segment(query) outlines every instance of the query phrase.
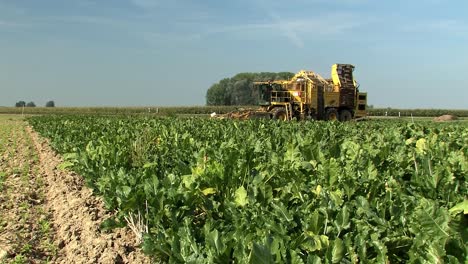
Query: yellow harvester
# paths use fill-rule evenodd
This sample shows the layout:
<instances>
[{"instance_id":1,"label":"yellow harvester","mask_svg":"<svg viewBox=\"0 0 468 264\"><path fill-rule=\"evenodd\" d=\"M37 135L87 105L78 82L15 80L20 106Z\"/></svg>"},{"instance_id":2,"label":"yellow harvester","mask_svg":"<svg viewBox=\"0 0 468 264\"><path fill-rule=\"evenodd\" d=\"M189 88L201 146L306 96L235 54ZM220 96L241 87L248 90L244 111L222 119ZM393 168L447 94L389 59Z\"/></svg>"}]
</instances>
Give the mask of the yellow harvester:
<instances>
[{"instance_id":1,"label":"yellow harvester","mask_svg":"<svg viewBox=\"0 0 468 264\"><path fill-rule=\"evenodd\" d=\"M260 103L263 113L268 113L273 119L288 120L295 118L299 120L307 119L348 121L354 118L366 117L367 93L359 92L359 86L353 77L354 66L349 64L333 64L331 72L331 79L325 79L316 73L302 70L295 75L292 79L288 80L261 82L255 82L254 87L260 90Z\"/></svg>"}]
</instances>

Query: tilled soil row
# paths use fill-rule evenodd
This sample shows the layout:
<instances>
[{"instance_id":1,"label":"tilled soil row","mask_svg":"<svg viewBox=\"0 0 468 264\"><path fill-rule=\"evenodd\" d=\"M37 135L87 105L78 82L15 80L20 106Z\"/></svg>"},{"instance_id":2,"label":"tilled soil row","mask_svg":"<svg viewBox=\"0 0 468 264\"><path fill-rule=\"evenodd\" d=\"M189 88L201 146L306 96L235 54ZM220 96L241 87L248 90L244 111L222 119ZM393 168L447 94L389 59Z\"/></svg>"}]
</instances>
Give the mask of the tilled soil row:
<instances>
[{"instance_id":1,"label":"tilled soil row","mask_svg":"<svg viewBox=\"0 0 468 264\"><path fill-rule=\"evenodd\" d=\"M101 222L112 215L104 209L103 201L93 195L91 190L85 186L82 178L74 173L57 168L64 161L52 151L46 140L42 138L29 127L26 128L38 153L39 173L44 181L45 208L51 213L58 250L53 262L58 263L150 263L150 259L137 248L135 235L128 229L116 229L108 233L100 232L99 227Z\"/></svg>"},{"instance_id":2,"label":"tilled soil row","mask_svg":"<svg viewBox=\"0 0 468 264\"><path fill-rule=\"evenodd\" d=\"M84 185L83 178L72 172L58 169L63 160L51 150L46 139L42 138L22 121L6 121L5 125L10 126L11 130L7 139L2 142L0 157L0 171L1 175L0 194L0 263L151 263L150 259L141 252L137 246L135 236L128 228L116 229L106 233L99 230L99 225L106 219L112 215L104 209L102 200L92 195L92 191Z\"/></svg>"},{"instance_id":3,"label":"tilled soil row","mask_svg":"<svg viewBox=\"0 0 468 264\"><path fill-rule=\"evenodd\" d=\"M53 242L53 233L51 229L50 215L44 207L43 186L41 179L34 176L37 172L38 164L37 156L32 144L31 139L26 133L23 128L23 122L17 121L9 121L4 123L5 128L9 134L2 146L3 153L0 158L0 171L3 175L3 181L0 187L0 263L8 262L21 263L37 263L47 261L53 258L56 253L56 247Z\"/></svg>"}]
</instances>

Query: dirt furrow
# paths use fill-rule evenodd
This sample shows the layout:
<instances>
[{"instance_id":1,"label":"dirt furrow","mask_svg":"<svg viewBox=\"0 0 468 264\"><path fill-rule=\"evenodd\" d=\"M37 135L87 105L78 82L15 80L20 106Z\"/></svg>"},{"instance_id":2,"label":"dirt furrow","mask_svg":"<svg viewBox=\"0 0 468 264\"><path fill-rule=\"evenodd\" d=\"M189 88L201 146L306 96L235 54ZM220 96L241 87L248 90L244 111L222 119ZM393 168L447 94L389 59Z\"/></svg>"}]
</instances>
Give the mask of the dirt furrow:
<instances>
[{"instance_id":1,"label":"dirt furrow","mask_svg":"<svg viewBox=\"0 0 468 264\"><path fill-rule=\"evenodd\" d=\"M52 259L57 249L53 243L53 231L51 233L50 216L44 208L43 187L41 179L36 177L38 169L37 155L32 146L31 140L24 129L24 122L10 120L3 122L1 138L3 139L2 152L0 159L0 170L2 180L0 187L0 263L10 262L15 263L41 263Z\"/></svg>"},{"instance_id":2,"label":"dirt furrow","mask_svg":"<svg viewBox=\"0 0 468 264\"><path fill-rule=\"evenodd\" d=\"M129 229L117 229L107 233L99 231L99 224L111 215L104 208L102 200L94 196L89 188L85 187L81 177L72 172L58 169L63 160L51 150L46 140L42 138L28 126L26 129L38 154L38 173L37 177L41 177L44 183L44 207L50 214L55 233L55 244L58 248L57 253L51 262L56 263L150 263L149 259L137 248L135 236Z\"/></svg>"}]
</instances>

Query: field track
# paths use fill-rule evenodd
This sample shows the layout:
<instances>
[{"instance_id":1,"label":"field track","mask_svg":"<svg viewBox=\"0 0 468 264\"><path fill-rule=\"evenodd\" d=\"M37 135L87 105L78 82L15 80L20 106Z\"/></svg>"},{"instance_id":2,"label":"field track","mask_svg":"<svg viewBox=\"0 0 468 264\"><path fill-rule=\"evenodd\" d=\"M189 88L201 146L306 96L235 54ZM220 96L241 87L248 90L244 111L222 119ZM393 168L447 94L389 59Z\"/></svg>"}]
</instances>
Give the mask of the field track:
<instances>
[{"instance_id":1,"label":"field track","mask_svg":"<svg viewBox=\"0 0 468 264\"><path fill-rule=\"evenodd\" d=\"M41 138L27 126L25 122L17 118L9 119L2 116L1 121L0 148L1 152L0 185L0 263L146 263L151 262L136 247L134 234L129 229L116 229L109 233L99 232L99 226L102 221L110 216L105 210L101 200L92 195L92 191L84 186L82 178L71 172L59 169L62 162L61 158L52 151L45 140Z\"/></svg>"}]
</instances>

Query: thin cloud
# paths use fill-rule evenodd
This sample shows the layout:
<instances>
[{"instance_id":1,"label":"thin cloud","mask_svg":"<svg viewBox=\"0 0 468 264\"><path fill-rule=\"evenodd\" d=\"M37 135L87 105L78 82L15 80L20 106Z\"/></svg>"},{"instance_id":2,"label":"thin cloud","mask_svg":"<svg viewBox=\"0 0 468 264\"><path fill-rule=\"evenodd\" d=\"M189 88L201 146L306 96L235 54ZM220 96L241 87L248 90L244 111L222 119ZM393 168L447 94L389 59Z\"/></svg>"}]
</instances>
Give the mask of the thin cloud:
<instances>
[{"instance_id":1,"label":"thin cloud","mask_svg":"<svg viewBox=\"0 0 468 264\"><path fill-rule=\"evenodd\" d=\"M292 0L287 3L287 7L296 7L302 9L310 9L311 15L315 15L314 11L314 7L325 4L330 5L336 6L337 8L344 7L355 7L371 3L374 1L372 0ZM284 10L285 6L285 2L282 0L254 0L253 2L260 6L265 10L271 9L276 10Z\"/></svg>"},{"instance_id":2,"label":"thin cloud","mask_svg":"<svg viewBox=\"0 0 468 264\"><path fill-rule=\"evenodd\" d=\"M156 0L130 0L131 3L136 6L145 9L152 9L156 7L160 4L160 1Z\"/></svg>"},{"instance_id":3,"label":"thin cloud","mask_svg":"<svg viewBox=\"0 0 468 264\"><path fill-rule=\"evenodd\" d=\"M287 17L283 15L280 16L274 9L275 4L273 4L264 0L256 0L255 3L271 18L271 22L268 27L281 33L294 45L299 48L304 47L303 35L326 35L328 36L342 34L350 30L355 29L365 24L368 18L363 18L352 13L326 13L319 15L298 17ZM367 0L307 0L309 1L300 0L295 2L297 6L321 3L337 3L351 5L360 5L369 1ZM284 5L283 1L280 5Z\"/></svg>"},{"instance_id":4,"label":"thin cloud","mask_svg":"<svg viewBox=\"0 0 468 264\"><path fill-rule=\"evenodd\" d=\"M326 36L338 35L362 25L358 16L347 14L334 14L328 13L321 16L307 17L305 15L301 17L291 17L275 11L274 4L260 0L255 0L255 5L258 13L263 14L262 21L249 20L236 23L232 23L226 24L222 22L222 18L201 8L195 8L189 13L183 15L171 18L171 28L173 28L173 33L162 33L155 30L147 30L142 35L145 39L149 39L152 43L163 41L164 37L178 41L198 41L216 34L234 34L241 38L251 35L258 34L274 36L274 37L279 35L296 47L301 48L305 46L304 39L309 38L311 34ZM173 2L162 2L159 0L128 0L135 6L143 9L144 12L151 17L165 9L172 8ZM354 3L362 3L368 0L347 0L347 4ZM174 0L181 4L179 0ZM247 5L251 5L250 1Z\"/></svg>"},{"instance_id":5,"label":"thin cloud","mask_svg":"<svg viewBox=\"0 0 468 264\"><path fill-rule=\"evenodd\" d=\"M128 22L123 22L117 19L99 16L94 16L78 15L76 16L52 16L45 18L46 21L53 22L73 23L84 24L98 25L107 26L124 26L130 23Z\"/></svg>"},{"instance_id":6,"label":"thin cloud","mask_svg":"<svg viewBox=\"0 0 468 264\"><path fill-rule=\"evenodd\" d=\"M282 32L284 36L288 38L291 43L300 48L304 48L304 43L303 41L298 35L295 30L296 27L291 26L291 23L289 23L281 18L278 14L272 11L269 12L270 17L274 20L275 24L274 22L272 25L276 24L278 29Z\"/></svg>"},{"instance_id":7,"label":"thin cloud","mask_svg":"<svg viewBox=\"0 0 468 264\"><path fill-rule=\"evenodd\" d=\"M1 10L6 13L16 15L25 15L27 14L26 9L22 8L10 3L9 4L0 2L0 10Z\"/></svg>"},{"instance_id":8,"label":"thin cloud","mask_svg":"<svg viewBox=\"0 0 468 264\"><path fill-rule=\"evenodd\" d=\"M0 26L8 26L6 27L13 25L9 22L3 21L0 21Z\"/></svg>"},{"instance_id":9,"label":"thin cloud","mask_svg":"<svg viewBox=\"0 0 468 264\"><path fill-rule=\"evenodd\" d=\"M205 21L213 18L213 14L209 13L209 10L199 8L199 4L194 3L190 3L186 1L178 0L165 1L155 0L128 0L131 5L139 10L139 16L154 19L160 18L165 16L170 18L175 23L183 22L184 21L190 23L192 22Z\"/></svg>"},{"instance_id":10,"label":"thin cloud","mask_svg":"<svg viewBox=\"0 0 468 264\"><path fill-rule=\"evenodd\" d=\"M10 21L0 20L0 30L3 29L3 30L14 31L19 30L33 26L31 25L33 24L21 23Z\"/></svg>"},{"instance_id":11,"label":"thin cloud","mask_svg":"<svg viewBox=\"0 0 468 264\"><path fill-rule=\"evenodd\" d=\"M164 44L178 42L187 42L191 41L200 40L202 37L202 35L197 33L185 34L176 34L166 33L166 34L155 32L149 32L145 31L147 32L140 32L139 34L143 40L150 44L156 45L157 44Z\"/></svg>"},{"instance_id":12,"label":"thin cloud","mask_svg":"<svg viewBox=\"0 0 468 264\"><path fill-rule=\"evenodd\" d=\"M336 14L312 18L300 19L282 18L274 13L270 13L271 21L266 23L250 23L231 25L223 25L201 24L197 27L202 28L201 33L201 37L214 34L239 34L243 35L253 33L266 33L273 36L277 34L281 34L291 43L297 47L300 48L304 47L304 40L299 36L320 36L324 37L331 36L338 36L365 25L368 22L359 22L356 16L347 14Z\"/></svg>"},{"instance_id":13,"label":"thin cloud","mask_svg":"<svg viewBox=\"0 0 468 264\"><path fill-rule=\"evenodd\" d=\"M267 3L262 0L257 0L256 2L258 6L260 6L270 17L273 21L271 25L275 27L287 38L288 38L291 43L296 46L300 48L304 48L304 43L303 41L298 35L295 31L295 28L290 26L290 23L287 22L282 18L273 10L269 7L268 3Z\"/></svg>"},{"instance_id":14,"label":"thin cloud","mask_svg":"<svg viewBox=\"0 0 468 264\"><path fill-rule=\"evenodd\" d=\"M62 24L85 24L105 26L124 26L129 23L127 21L123 21L111 16L81 15L44 14L39 14L34 12L30 9L22 8L14 6L8 6L9 13L12 19L8 20L0 20L0 28L32 28L39 29L51 26L56 26ZM87 9L96 7L97 3L91 0L85 0L74 3L76 4L75 8L85 8ZM0 8L3 8L2 3L0 3ZM74 12L79 14L81 10Z\"/></svg>"},{"instance_id":15,"label":"thin cloud","mask_svg":"<svg viewBox=\"0 0 468 264\"><path fill-rule=\"evenodd\" d=\"M78 6L86 8L95 8L99 5L98 4L96 1L92 0L81 0L75 3Z\"/></svg>"},{"instance_id":16,"label":"thin cloud","mask_svg":"<svg viewBox=\"0 0 468 264\"><path fill-rule=\"evenodd\" d=\"M414 21L409 25L402 26L401 31L408 33L439 33L459 35L466 35L468 32L468 24L456 20L450 19L443 19L445 20L421 21Z\"/></svg>"}]
</instances>

